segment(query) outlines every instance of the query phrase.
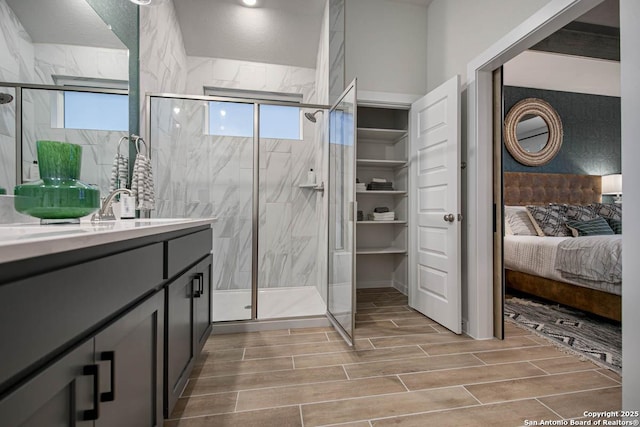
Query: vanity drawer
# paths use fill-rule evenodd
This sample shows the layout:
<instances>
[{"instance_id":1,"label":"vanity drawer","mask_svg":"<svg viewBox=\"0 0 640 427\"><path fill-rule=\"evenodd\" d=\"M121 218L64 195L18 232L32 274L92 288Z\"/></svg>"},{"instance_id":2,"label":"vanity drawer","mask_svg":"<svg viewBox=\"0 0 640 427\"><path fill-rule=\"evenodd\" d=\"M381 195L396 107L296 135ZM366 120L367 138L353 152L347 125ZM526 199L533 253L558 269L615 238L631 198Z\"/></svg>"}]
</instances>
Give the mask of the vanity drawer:
<instances>
[{"instance_id":1,"label":"vanity drawer","mask_svg":"<svg viewBox=\"0 0 640 427\"><path fill-rule=\"evenodd\" d=\"M211 252L212 248L212 230L211 228L177 238L165 242L165 254L166 258L165 263L164 279L169 279L174 277L178 274L192 265Z\"/></svg>"},{"instance_id":2,"label":"vanity drawer","mask_svg":"<svg viewBox=\"0 0 640 427\"><path fill-rule=\"evenodd\" d=\"M60 353L66 347L94 331L116 314L163 284L163 243L160 242L91 261L37 275L0 286L0 339L3 349L0 353L0 390L12 380L27 374Z\"/></svg>"}]
</instances>

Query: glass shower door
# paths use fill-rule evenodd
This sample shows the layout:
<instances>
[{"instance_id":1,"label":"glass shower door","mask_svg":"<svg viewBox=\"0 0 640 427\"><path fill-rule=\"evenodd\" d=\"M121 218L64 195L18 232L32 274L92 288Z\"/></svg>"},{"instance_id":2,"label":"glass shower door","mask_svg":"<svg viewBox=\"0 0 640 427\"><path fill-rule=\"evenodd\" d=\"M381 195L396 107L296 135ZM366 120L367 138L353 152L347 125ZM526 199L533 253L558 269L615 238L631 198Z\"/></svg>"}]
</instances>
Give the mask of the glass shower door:
<instances>
[{"instance_id":1,"label":"glass shower door","mask_svg":"<svg viewBox=\"0 0 640 427\"><path fill-rule=\"evenodd\" d=\"M357 210L355 198L356 136L356 79L347 88L329 113L329 185L328 189L329 203L328 280L327 315L334 326L350 346L354 344L355 310L355 218Z\"/></svg>"},{"instance_id":2,"label":"glass shower door","mask_svg":"<svg viewBox=\"0 0 640 427\"><path fill-rule=\"evenodd\" d=\"M245 320L252 318L252 286L254 178L254 103L157 97L152 95L150 114L153 171L157 185L155 215L162 218L218 218L213 225L213 252L212 279L214 287L212 294L213 322Z\"/></svg>"}]
</instances>

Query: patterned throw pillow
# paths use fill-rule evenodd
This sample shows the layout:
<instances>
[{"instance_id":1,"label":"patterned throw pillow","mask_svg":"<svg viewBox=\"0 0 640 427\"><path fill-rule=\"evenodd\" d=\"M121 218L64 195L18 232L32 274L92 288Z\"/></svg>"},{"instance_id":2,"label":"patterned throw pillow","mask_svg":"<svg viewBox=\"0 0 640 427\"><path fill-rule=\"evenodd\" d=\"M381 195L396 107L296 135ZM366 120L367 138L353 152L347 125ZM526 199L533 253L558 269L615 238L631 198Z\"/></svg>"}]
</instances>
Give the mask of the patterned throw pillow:
<instances>
[{"instance_id":1,"label":"patterned throw pillow","mask_svg":"<svg viewBox=\"0 0 640 427\"><path fill-rule=\"evenodd\" d=\"M526 206L505 206L505 222L506 224L505 229L509 231L514 235L520 235L535 236L538 234L527 212Z\"/></svg>"},{"instance_id":2,"label":"patterned throw pillow","mask_svg":"<svg viewBox=\"0 0 640 427\"><path fill-rule=\"evenodd\" d=\"M569 205L566 208L566 215L565 215L568 220L582 221L586 221L595 219L599 217L599 216L594 210L591 206Z\"/></svg>"},{"instance_id":3,"label":"patterned throw pillow","mask_svg":"<svg viewBox=\"0 0 640 427\"><path fill-rule=\"evenodd\" d=\"M622 234L622 221L620 220L615 219L611 218L605 218L608 224L615 234Z\"/></svg>"},{"instance_id":4,"label":"patterned throw pillow","mask_svg":"<svg viewBox=\"0 0 640 427\"><path fill-rule=\"evenodd\" d=\"M570 220L566 221L566 225L571 231L574 237L585 236L608 235L614 235L613 231L605 219L601 217L597 217L597 218L585 221L580 221Z\"/></svg>"},{"instance_id":5,"label":"patterned throw pillow","mask_svg":"<svg viewBox=\"0 0 640 427\"><path fill-rule=\"evenodd\" d=\"M563 237L572 236L571 232L565 224L566 220L566 206L558 205L551 205L547 206L527 206L527 211L532 221L536 227L539 236L550 236Z\"/></svg>"},{"instance_id":6,"label":"patterned throw pillow","mask_svg":"<svg viewBox=\"0 0 640 427\"><path fill-rule=\"evenodd\" d=\"M609 203L594 203L588 206L592 209L595 214L604 218L610 218L620 220L622 220L622 208L621 204Z\"/></svg>"}]
</instances>

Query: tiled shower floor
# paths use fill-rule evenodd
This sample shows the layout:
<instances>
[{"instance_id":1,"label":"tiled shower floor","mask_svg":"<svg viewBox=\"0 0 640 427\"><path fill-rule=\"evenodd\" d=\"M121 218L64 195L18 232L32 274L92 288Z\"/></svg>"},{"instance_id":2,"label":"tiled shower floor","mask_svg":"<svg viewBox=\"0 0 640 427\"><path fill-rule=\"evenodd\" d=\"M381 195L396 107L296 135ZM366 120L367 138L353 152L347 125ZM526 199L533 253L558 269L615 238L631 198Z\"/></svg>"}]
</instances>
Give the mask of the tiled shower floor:
<instances>
[{"instance_id":1,"label":"tiled shower floor","mask_svg":"<svg viewBox=\"0 0 640 427\"><path fill-rule=\"evenodd\" d=\"M295 329L211 336L189 382L166 427L233 427L342 426L346 427L397 426L518 426L529 420L580 419L585 411L619 410L621 406L621 379L617 374L562 352L541 338L507 323L505 340L478 341L451 333L439 325L409 308L405 296L390 288L357 291L358 307L355 350L348 347L331 328Z\"/></svg>"}]
</instances>

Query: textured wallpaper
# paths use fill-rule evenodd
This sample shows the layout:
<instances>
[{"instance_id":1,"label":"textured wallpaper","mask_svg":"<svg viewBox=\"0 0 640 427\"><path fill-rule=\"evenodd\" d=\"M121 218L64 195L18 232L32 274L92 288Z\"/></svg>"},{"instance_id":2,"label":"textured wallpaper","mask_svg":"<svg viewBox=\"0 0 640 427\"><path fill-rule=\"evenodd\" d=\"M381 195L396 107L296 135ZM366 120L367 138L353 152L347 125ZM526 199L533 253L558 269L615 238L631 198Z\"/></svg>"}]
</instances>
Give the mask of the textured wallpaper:
<instances>
[{"instance_id":1,"label":"textured wallpaper","mask_svg":"<svg viewBox=\"0 0 640 427\"><path fill-rule=\"evenodd\" d=\"M562 121L564 132L563 144L558 155L547 164L539 167L530 167L518 163L503 146L503 166L505 171L552 173L565 173L603 175L621 172L621 127L620 98L605 96L517 87L504 86L505 115L514 104L522 99L531 97L543 99L551 104L557 111Z\"/></svg>"}]
</instances>

